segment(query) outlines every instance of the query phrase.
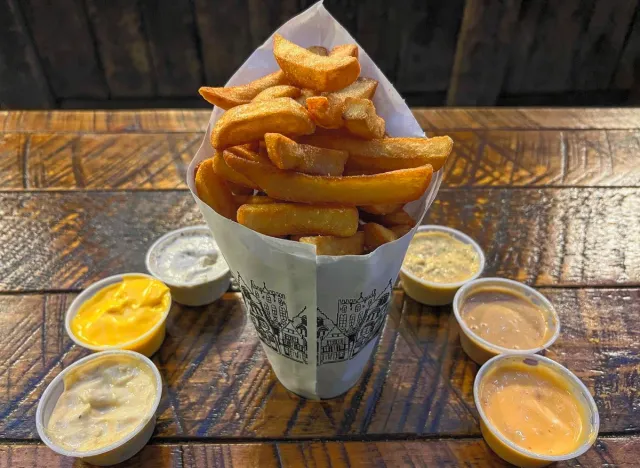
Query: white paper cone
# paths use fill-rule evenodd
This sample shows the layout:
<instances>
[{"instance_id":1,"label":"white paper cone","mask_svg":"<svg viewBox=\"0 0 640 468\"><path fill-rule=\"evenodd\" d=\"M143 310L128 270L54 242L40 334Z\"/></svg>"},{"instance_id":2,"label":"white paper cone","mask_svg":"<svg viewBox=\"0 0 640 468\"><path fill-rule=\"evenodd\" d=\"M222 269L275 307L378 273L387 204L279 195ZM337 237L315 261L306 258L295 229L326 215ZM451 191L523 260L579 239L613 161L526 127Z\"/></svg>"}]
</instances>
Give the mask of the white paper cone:
<instances>
[{"instance_id":1,"label":"white paper cone","mask_svg":"<svg viewBox=\"0 0 640 468\"><path fill-rule=\"evenodd\" d=\"M224 111L214 107L205 139L188 169L187 178L188 185L241 290L247 311L257 331L276 376L288 390L308 398L332 398L349 390L360 377L384 325L394 284L414 230L396 241L383 245L368 255L354 256L315 256L315 246L265 236L220 216L196 196L194 173L197 164L215 153L209 142L212 126ZM361 76L376 79L379 83L374 99L377 111L386 121L386 129L390 136L424 136L423 132L404 101L362 48L359 49ZM319 45L329 48L341 44L356 42L319 2L276 30L286 38L304 47ZM228 82L228 86L243 84L278 69L272 51L272 36L253 53ZM404 209L419 222L436 196L442 176L440 171L434 174L430 186L421 199L407 204Z\"/></svg>"}]
</instances>

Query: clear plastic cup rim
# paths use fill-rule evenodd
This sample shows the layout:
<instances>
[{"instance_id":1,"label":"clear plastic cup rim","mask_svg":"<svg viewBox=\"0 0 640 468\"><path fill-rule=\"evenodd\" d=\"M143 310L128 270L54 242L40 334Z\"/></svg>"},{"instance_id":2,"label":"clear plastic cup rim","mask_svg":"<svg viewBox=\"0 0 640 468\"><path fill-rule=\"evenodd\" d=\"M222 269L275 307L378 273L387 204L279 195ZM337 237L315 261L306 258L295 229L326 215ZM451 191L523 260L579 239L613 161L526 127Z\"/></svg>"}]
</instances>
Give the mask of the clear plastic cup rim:
<instances>
[{"instance_id":1,"label":"clear plastic cup rim","mask_svg":"<svg viewBox=\"0 0 640 468\"><path fill-rule=\"evenodd\" d=\"M36 428L39 436L44 443L52 450L64 456L79 458L88 458L104 454L112 451L124 445L140 433L153 417L159 405L162 394L162 379L159 371L150 359L139 353L132 351L115 349L100 352L89 355L75 362L58 374L46 388L39 401L36 413ZM57 444L48 437L44 423L44 416L45 406L50 398L51 394L59 384L64 386L64 376L73 370L93 360L102 358L106 356L119 356L128 356L140 361L150 368L154 376L156 393L154 401L149 411L142 420L131 432L121 439L107 446L97 449L89 451L72 451L64 448Z\"/></svg>"},{"instance_id":2,"label":"clear plastic cup rim","mask_svg":"<svg viewBox=\"0 0 640 468\"><path fill-rule=\"evenodd\" d=\"M512 280L496 277L488 277L470 281L459 289L454 298L452 306L454 314L459 326L466 335L489 350L502 354L516 355L517 354L535 354L551 346L558 339L560 332L560 323L558 315L555 309L549 300L543 295L535 289L522 283ZM530 295L543 304L551 320L555 326L555 332L541 346L529 349L519 349L517 350L503 347L492 343L479 336L469 328L460 315L461 303L462 299L470 288L484 284L496 284L511 290L523 289Z\"/></svg>"},{"instance_id":3,"label":"clear plastic cup rim","mask_svg":"<svg viewBox=\"0 0 640 468\"><path fill-rule=\"evenodd\" d=\"M599 415L597 406L590 392L581 380L567 368L549 358L531 353L519 353L517 354L502 354L492 358L482 365L475 378L473 387L474 403L482 421L496 438L516 452L531 458L551 462L563 461L575 458L583 454L592 446L596 439L599 431ZM480 403L479 390L480 384L485 374L493 367L505 360L515 360L518 359L529 359L544 363L569 380L576 386L586 401L590 417L590 423L593 430L585 442L572 452L567 454L554 456L535 453L519 446L509 440L498 431L488 419Z\"/></svg>"},{"instance_id":4,"label":"clear plastic cup rim","mask_svg":"<svg viewBox=\"0 0 640 468\"><path fill-rule=\"evenodd\" d=\"M157 323L147 331L138 337L125 343L114 345L93 345L83 341L73 333L71 326L71 322L76 315L82 304L106 287L121 281L125 278L134 277L142 277L157 281L160 281L156 277L143 273L125 273L110 276L92 284L79 294L72 302L67 310L65 318L65 328L68 335L77 345L90 350L95 351L117 350L132 347L150 337L164 324L168 316L172 306L172 299L170 294L168 306Z\"/></svg>"},{"instance_id":5,"label":"clear plastic cup rim","mask_svg":"<svg viewBox=\"0 0 640 468\"><path fill-rule=\"evenodd\" d=\"M230 273L228 265L218 276L208 279L190 282L177 282L166 278L161 271L157 269L155 264L152 259L155 251L165 242L184 233L196 232L201 231L212 239L218 253L222 255L221 251L210 230L207 225L198 225L180 228L169 232L160 237L151 245L146 254L145 259L145 264L147 269L151 275L160 280L170 287L187 288L213 284L220 281L225 281Z\"/></svg>"},{"instance_id":6,"label":"clear plastic cup rim","mask_svg":"<svg viewBox=\"0 0 640 468\"><path fill-rule=\"evenodd\" d=\"M453 283L445 283L429 281L419 277L409 271L403 264L401 267L401 272L413 280L430 288L437 289L456 289L478 278L482 273L485 267L486 260L483 250L476 241L466 234L458 230L444 226L438 225L422 225L416 230L416 234L423 232L441 232L448 233L457 240L473 247L479 257L479 266L477 272L465 280Z\"/></svg>"}]
</instances>

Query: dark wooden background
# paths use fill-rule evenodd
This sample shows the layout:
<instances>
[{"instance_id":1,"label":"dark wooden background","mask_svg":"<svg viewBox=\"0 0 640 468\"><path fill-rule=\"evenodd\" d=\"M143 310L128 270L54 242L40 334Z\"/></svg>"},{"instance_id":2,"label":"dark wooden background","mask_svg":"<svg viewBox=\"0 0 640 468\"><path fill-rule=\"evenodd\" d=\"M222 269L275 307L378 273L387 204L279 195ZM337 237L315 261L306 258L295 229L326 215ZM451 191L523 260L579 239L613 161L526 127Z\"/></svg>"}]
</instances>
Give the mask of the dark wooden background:
<instances>
[{"instance_id":1,"label":"dark wooden background","mask_svg":"<svg viewBox=\"0 0 640 468\"><path fill-rule=\"evenodd\" d=\"M326 8L352 33L412 105L632 105L640 102L640 0L325 0ZM190 107L207 105L195 93L200 84L220 85L275 28L312 3L307 0L0 0L0 108L17 109L40 108L93 108Z\"/></svg>"}]
</instances>

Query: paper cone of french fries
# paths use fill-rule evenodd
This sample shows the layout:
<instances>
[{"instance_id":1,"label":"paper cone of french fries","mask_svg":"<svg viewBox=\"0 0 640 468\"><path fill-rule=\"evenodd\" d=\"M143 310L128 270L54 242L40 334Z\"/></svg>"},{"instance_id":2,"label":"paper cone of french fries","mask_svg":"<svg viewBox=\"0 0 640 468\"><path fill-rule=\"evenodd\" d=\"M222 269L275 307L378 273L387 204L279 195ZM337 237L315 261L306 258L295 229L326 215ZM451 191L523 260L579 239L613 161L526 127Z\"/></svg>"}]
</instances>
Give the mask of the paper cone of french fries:
<instances>
[{"instance_id":1,"label":"paper cone of french fries","mask_svg":"<svg viewBox=\"0 0 640 468\"><path fill-rule=\"evenodd\" d=\"M212 127L224 111L214 107L206 135L187 173L188 185L240 288L248 315L259 336L272 367L280 382L292 392L311 399L330 398L343 394L357 382L371 356L383 328L392 296L392 289L414 230L397 240L383 245L367 255L339 256L315 256L315 246L263 235L221 216L197 197L194 178L197 165L215 153L209 141ZM385 119L387 133L391 136L424 136L423 132L404 101L363 49L359 50L361 76L372 78L380 82L373 100L379 115ZM329 48L338 45L356 42L319 2L284 25L276 32L304 47L319 45ZM272 36L253 53L228 82L227 86L243 84L279 69L272 54ZM434 174L429 187L420 199L406 205L405 210L419 223L436 196L442 176L440 170Z\"/></svg>"}]
</instances>

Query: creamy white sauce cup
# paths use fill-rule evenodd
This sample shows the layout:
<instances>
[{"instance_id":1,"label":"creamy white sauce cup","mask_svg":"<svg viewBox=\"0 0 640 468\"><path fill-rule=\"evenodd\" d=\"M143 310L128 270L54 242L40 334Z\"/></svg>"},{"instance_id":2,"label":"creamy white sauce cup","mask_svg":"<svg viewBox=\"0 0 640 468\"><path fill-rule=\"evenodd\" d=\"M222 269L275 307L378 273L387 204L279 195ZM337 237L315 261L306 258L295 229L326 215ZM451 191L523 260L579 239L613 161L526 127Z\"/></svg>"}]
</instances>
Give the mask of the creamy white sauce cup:
<instances>
[{"instance_id":1,"label":"creamy white sauce cup","mask_svg":"<svg viewBox=\"0 0 640 468\"><path fill-rule=\"evenodd\" d=\"M462 347L468 356L478 364L482 364L495 356L502 354L535 354L551 346L559 336L560 330L560 321L554 307L547 298L535 289L524 284L512 280L501 278L481 278L467 283L458 290L453 301L453 311L460 328L460 339ZM462 317L461 313L466 300L476 292L488 287L493 287L512 292L526 298L542 311L545 316L549 332L547 340L539 347L528 349L510 349L492 343L477 335L467 324Z\"/></svg>"},{"instance_id":2,"label":"creamy white sauce cup","mask_svg":"<svg viewBox=\"0 0 640 468\"><path fill-rule=\"evenodd\" d=\"M93 354L77 361L62 371L49 385L45 390L38 404L36 415L36 427L40 438L48 447L58 454L69 457L79 458L86 462L101 466L113 465L124 461L132 457L144 447L151 437L154 431L156 422L156 413L162 394L162 381L160 373L151 360L141 354L135 352L122 350L111 350ZM129 434L115 443L99 449L88 451L71 451L62 447L49 438L45 431L57 402L64 390L64 377L73 370L93 360L104 358L106 356L125 356L137 360L140 364L148 367L154 376L155 384L155 398L150 410L144 417L140 424Z\"/></svg>"},{"instance_id":3,"label":"creamy white sauce cup","mask_svg":"<svg viewBox=\"0 0 640 468\"><path fill-rule=\"evenodd\" d=\"M478 255L479 261L478 271L466 280L454 283L444 283L429 281L419 277L414 274L407 268L403 265L400 271L400 277L402 281L402 286L406 293L413 299L423 304L435 306L450 304L459 288L465 284L479 277L484 269L485 265L485 258L484 253L476 241L467 235L457 230L448 227L436 225L424 225L417 229L416 234L427 232L440 232L448 234L457 240L467 245L471 245Z\"/></svg>"},{"instance_id":4,"label":"creamy white sauce cup","mask_svg":"<svg viewBox=\"0 0 640 468\"><path fill-rule=\"evenodd\" d=\"M148 272L163 282L170 288L173 300L181 304L189 306L199 306L212 303L218 299L229 289L231 278L230 271L209 229L206 225L179 228L164 235L154 242L147 252L145 261ZM224 268L217 275L204 279L190 282L186 281L179 281L163 272L159 265L159 261L162 249L167 247L174 240L182 236L189 236L196 234L201 234L210 237L219 258L224 264Z\"/></svg>"}]
</instances>

